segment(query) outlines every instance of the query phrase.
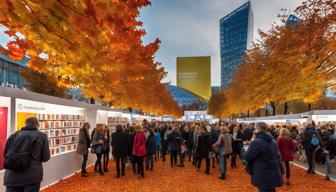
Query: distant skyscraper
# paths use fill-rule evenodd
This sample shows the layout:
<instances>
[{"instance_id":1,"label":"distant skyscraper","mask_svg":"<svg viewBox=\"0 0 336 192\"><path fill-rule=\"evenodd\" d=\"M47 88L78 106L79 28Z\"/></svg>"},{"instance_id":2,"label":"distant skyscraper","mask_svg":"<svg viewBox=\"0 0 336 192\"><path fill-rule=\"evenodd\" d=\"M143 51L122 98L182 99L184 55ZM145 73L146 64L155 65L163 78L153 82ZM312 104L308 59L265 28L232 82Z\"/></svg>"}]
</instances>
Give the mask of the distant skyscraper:
<instances>
[{"instance_id":1,"label":"distant skyscraper","mask_svg":"<svg viewBox=\"0 0 336 192\"><path fill-rule=\"evenodd\" d=\"M221 67L221 86L226 88L231 81L233 75L241 63L242 58L245 53L246 49L250 46L253 39L253 14L250 1L249 1L232 12L221 19L220 20L220 45Z\"/></svg>"},{"instance_id":2,"label":"distant skyscraper","mask_svg":"<svg viewBox=\"0 0 336 192\"><path fill-rule=\"evenodd\" d=\"M297 24L300 20L297 16L290 14L287 19L285 23L286 26L289 26Z\"/></svg>"},{"instance_id":3,"label":"distant skyscraper","mask_svg":"<svg viewBox=\"0 0 336 192\"><path fill-rule=\"evenodd\" d=\"M177 64L176 68L177 72L177 87L187 90L201 97L206 100L209 100L211 93L211 56L199 56L197 57L177 57Z\"/></svg>"}]
</instances>

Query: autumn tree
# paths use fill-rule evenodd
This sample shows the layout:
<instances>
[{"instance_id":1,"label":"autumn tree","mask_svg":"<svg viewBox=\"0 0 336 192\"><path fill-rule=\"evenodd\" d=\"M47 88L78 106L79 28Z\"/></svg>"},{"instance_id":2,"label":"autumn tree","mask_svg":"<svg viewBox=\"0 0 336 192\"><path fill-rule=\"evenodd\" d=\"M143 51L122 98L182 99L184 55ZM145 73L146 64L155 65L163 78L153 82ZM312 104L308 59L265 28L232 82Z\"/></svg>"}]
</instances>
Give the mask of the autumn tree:
<instances>
[{"instance_id":1,"label":"autumn tree","mask_svg":"<svg viewBox=\"0 0 336 192\"><path fill-rule=\"evenodd\" d=\"M47 1L41 0L2 0L0 4L0 23L9 29L7 33L15 39L8 43L8 56L15 60L19 59L26 55L30 59L29 68L58 78L58 86L71 87L79 87L87 97L92 97L99 102L111 102L116 107L129 107L138 108L149 113L166 114L177 116L181 115L180 110L161 81L165 75L164 69L159 63L154 61L154 56L159 47L159 39L144 46L141 39L145 34L145 30L141 28L142 22L138 20L140 8L151 5L149 0L141 0L137 1L129 0L122 1L114 0L99 1L89 0L80 0L76 1L68 0ZM25 37L18 36L18 32Z\"/></svg>"},{"instance_id":2,"label":"autumn tree","mask_svg":"<svg viewBox=\"0 0 336 192\"><path fill-rule=\"evenodd\" d=\"M296 100L300 100L310 104L318 101L323 95L328 86L333 86L331 82L335 76L336 58L336 35L335 31L336 15L336 2L331 0L308 0L296 9L295 12L301 19L296 25L286 26L284 20L281 25L274 25L268 32L259 31L260 36L260 40L254 43L251 49L247 51L241 66L234 75L232 83L229 85L224 98L226 107L222 113L228 115L244 113L262 108L267 104L273 106L273 115L275 114L276 106L280 104L287 105L289 101ZM286 18L283 14L279 18Z\"/></svg>"}]
</instances>

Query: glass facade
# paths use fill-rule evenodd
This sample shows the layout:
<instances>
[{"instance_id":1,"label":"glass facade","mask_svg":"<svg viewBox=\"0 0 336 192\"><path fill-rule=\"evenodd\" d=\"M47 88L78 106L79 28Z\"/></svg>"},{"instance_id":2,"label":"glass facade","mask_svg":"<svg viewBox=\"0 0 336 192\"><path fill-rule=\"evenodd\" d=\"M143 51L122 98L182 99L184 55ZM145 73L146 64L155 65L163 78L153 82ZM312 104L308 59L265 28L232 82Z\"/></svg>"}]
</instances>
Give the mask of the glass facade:
<instances>
[{"instance_id":1,"label":"glass facade","mask_svg":"<svg viewBox=\"0 0 336 192\"><path fill-rule=\"evenodd\" d=\"M23 69L25 69L25 63L29 62L28 61L27 57L17 62L13 62L11 59L4 55L0 55L0 82L1 86L11 87L16 88L20 88L20 89L24 88L25 84L25 80L20 76L20 71Z\"/></svg>"},{"instance_id":2,"label":"glass facade","mask_svg":"<svg viewBox=\"0 0 336 192\"><path fill-rule=\"evenodd\" d=\"M220 20L220 45L221 67L221 86L226 88L231 81L231 79L241 62L241 60L246 50L250 45L253 39L253 14L250 1L249 1L226 16Z\"/></svg>"},{"instance_id":3,"label":"glass facade","mask_svg":"<svg viewBox=\"0 0 336 192\"><path fill-rule=\"evenodd\" d=\"M197 104L199 105L201 109L206 109L207 107L206 101L200 97L197 96L190 92L175 86L169 85L166 87L168 91L169 91L173 98L180 107L184 106L188 106L193 104Z\"/></svg>"},{"instance_id":4,"label":"glass facade","mask_svg":"<svg viewBox=\"0 0 336 192\"><path fill-rule=\"evenodd\" d=\"M286 21L285 23L287 27L288 26L289 26L297 24L300 20L299 18L294 15L290 14L292 15L289 15L289 16Z\"/></svg>"}]
</instances>

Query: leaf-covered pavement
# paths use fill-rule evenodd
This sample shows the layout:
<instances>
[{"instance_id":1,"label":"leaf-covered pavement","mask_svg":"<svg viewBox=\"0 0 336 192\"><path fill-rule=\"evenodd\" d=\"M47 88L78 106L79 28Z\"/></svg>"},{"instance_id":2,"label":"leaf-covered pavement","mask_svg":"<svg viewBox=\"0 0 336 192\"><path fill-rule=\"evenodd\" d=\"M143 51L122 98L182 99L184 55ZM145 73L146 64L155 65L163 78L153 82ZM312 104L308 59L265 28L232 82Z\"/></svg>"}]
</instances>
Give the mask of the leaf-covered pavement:
<instances>
[{"instance_id":1,"label":"leaf-covered pavement","mask_svg":"<svg viewBox=\"0 0 336 192\"><path fill-rule=\"evenodd\" d=\"M228 172L227 179L224 181L218 179L219 173L219 165L217 164L215 169L211 169L210 175L208 177L204 172L205 167L205 162L203 162L203 167L200 172L197 172L195 167L193 167L188 161L184 168L177 167L171 168L169 162L163 162L160 160L155 163L154 167L154 171L149 171L145 170L145 179L138 178L135 174L134 176L130 165L127 167L126 176L120 179L115 178L115 162L111 161L109 165L110 171L105 176L101 176L97 173L93 173L92 166L89 170L89 175L87 178L83 178L78 174L77 174L46 189L42 192L205 192L209 191L214 192L253 192L258 190L250 184L250 178L241 165L234 169L228 168ZM293 183L289 186L285 186L277 191L285 192L283 191L297 192L329 192L336 191L336 183L331 181L325 181L323 177L316 175L307 175L304 170L300 168L292 166L292 176L291 181Z\"/></svg>"}]
</instances>

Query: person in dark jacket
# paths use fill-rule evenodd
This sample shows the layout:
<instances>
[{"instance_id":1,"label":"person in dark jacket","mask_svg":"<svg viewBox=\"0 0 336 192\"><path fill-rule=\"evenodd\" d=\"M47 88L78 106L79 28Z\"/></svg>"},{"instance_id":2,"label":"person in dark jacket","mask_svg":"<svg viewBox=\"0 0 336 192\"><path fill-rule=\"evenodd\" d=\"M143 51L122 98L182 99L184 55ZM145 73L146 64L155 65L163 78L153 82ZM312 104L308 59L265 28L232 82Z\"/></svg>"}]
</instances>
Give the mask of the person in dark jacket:
<instances>
[{"instance_id":1,"label":"person in dark jacket","mask_svg":"<svg viewBox=\"0 0 336 192\"><path fill-rule=\"evenodd\" d=\"M320 144L322 143L321 138L316 129L313 122L313 124L308 124L304 131L302 136L301 139L305 152L306 157L308 164L308 168L307 173L315 174L314 169L313 155L316 148L311 142L314 135L318 138Z\"/></svg>"},{"instance_id":2,"label":"person in dark jacket","mask_svg":"<svg viewBox=\"0 0 336 192\"><path fill-rule=\"evenodd\" d=\"M194 131L195 127L193 126L192 125L191 129L188 134L189 134L188 138L186 142L187 144L188 159L189 163L191 161L191 157L193 153L194 147Z\"/></svg>"},{"instance_id":3,"label":"person in dark jacket","mask_svg":"<svg viewBox=\"0 0 336 192\"><path fill-rule=\"evenodd\" d=\"M81 175L82 177L86 177L86 173L87 173L86 169L86 165L88 158L88 148L90 148L91 142L89 131L90 127L90 124L88 123L84 123L83 127L80 129L79 134L79 138L77 146L76 153L82 155L83 157L83 159L81 169Z\"/></svg>"},{"instance_id":4,"label":"person in dark jacket","mask_svg":"<svg viewBox=\"0 0 336 192\"><path fill-rule=\"evenodd\" d=\"M241 158L241 150L243 147L243 134L239 126L235 126L232 132L231 131L233 141L232 142L232 149L233 151L231 157L231 168L235 168L236 167L236 163L237 155Z\"/></svg>"},{"instance_id":5,"label":"person in dark jacket","mask_svg":"<svg viewBox=\"0 0 336 192\"><path fill-rule=\"evenodd\" d=\"M6 192L18 192L34 191L38 192L40 189L40 184L43 179L43 169L42 162L47 162L50 158L50 154L47 135L39 131L38 132L39 123L36 117L28 117L25 122L26 126L19 131L9 137L6 144L4 152L5 157L11 148L13 143L21 142L20 140L24 141L28 138L33 140L33 144L31 150L30 163L29 167L23 170L18 170L18 171L6 169L4 176L4 184L6 187ZM21 147L26 147L25 145Z\"/></svg>"},{"instance_id":6,"label":"person in dark jacket","mask_svg":"<svg viewBox=\"0 0 336 192\"><path fill-rule=\"evenodd\" d=\"M205 172L208 176L210 173L210 161L209 157L210 147L210 142L209 135L205 126L203 125L200 130L199 137L198 135L197 147L196 151L198 158L197 164L198 170L201 168L201 164L203 159L207 160L206 161L206 170Z\"/></svg>"},{"instance_id":7,"label":"person in dark jacket","mask_svg":"<svg viewBox=\"0 0 336 192\"><path fill-rule=\"evenodd\" d=\"M210 135L209 136L210 142L210 146L211 146L216 143L220 134L220 133L215 127L211 127ZM212 147L210 147L210 151L212 163L212 168L215 168L217 152L214 151Z\"/></svg>"},{"instance_id":8,"label":"person in dark jacket","mask_svg":"<svg viewBox=\"0 0 336 192\"><path fill-rule=\"evenodd\" d=\"M173 126L173 128L172 132L168 135L167 140L169 144L170 158L171 163L171 167L173 167L173 165L177 165L177 156L180 149L180 141L182 137L182 136L177 127L175 126Z\"/></svg>"},{"instance_id":9,"label":"person in dark jacket","mask_svg":"<svg viewBox=\"0 0 336 192\"><path fill-rule=\"evenodd\" d=\"M113 150L113 155L115 156L116 160L116 172L117 170L116 177L119 178L120 178L120 174L121 176L125 176L125 158L127 157L128 153L129 138L127 134L127 133L122 131L122 125L118 124L116 127L116 133L115 131L112 135L111 143ZM120 163L121 165L121 175L120 172Z\"/></svg>"},{"instance_id":10,"label":"person in dark jacket","mask_svg":"<svg viewBox=\"0 0 336 192\"><path fill-rule=\"evenodd\" d=\"M92 139L92 144L93 152L96 154L97 158L94 168L95 171L99 171L100 175L104 175L102 168L102 164L101 163L103 151L104 139L105 139L104 134L104 128L102 124L97 124L96 129L96 130Z\"/></svg>"},{"instance_id":11,"label":"person in dark jacket","mask_svg":"<svg viewBox=\"0 0 336 192\"><path fill-rule=\"evenodd\" d=\"M146 144L146 169L149 170L147 169L153 170L154 163L153 160L153 155L155 155L156 151L155 137L153 129L149 129L149 136L147 137Z\"/></svg>"},{"instance_id":12,"label":"person in dark jacket","mask_svg":"<svg viewBox=\"0 0 336 192\"><path fill-rule=\"evenodd\" d=\"M166 126L162 126L160 129L161 143L161 151L162 161L165 161L165 158L167 150L167 139L165 138L165 134L167 130L167 127Z\"/></svg>"},{"instance_id":13,"label":"person in dark jacket","mask_svg":"<svg viewBox=\"0 0 336 192\"><path fill-rule=\"evenodd\" d=\"M256 138L251 144L246 152L244 157L248 164L248 169L251 176L252 184L259 189L260 192L275 192L276 187L279 187L283 185L282 175L281 172L281 168L280 153L276 144L272 136L267 133L267 125L263 122L258 122L256 126Z\"/></svg>"},{"instance_id":14,"label":"person in dark jacket","mask_svg":"<svg viewBox=\"0 0 336 192\"><path fill-rule=\"evenodd\" d=\"M129 128L128 135L128 156L130 160L130 161L132 164L133 169L133 173L136 174L136 164L135 157L132 153L133 147L134 138L135 134L134 126L130 126Z\"/></svg>"},{"instance_id":15,"label":"person in dark jacket","mask_svg":"<svg viewBox=\"0 0 336 192\"><path fill-rule=\"evenodd\" d=\"M322 140L322 145L323 155L325 159L326 173L325 178L326 180L330 180L330 176L332 167L331 160L335 154L335 150L336 144L335 142L336 140L332 139L331 134L331 133L325 126L321 126L321 130L322 136L321 134Z\"/></svg>"},{"instance_id":16,"label":"person in dark jacket","mask_svg":"<svg viewBox=\"0 0 336 192\"><path fill-rule=\"evenodd\" d=\"M108 166L110 150L110 134L109 127L105 125L104 128L104 137L103 154L103 168L104 172L108 172L108 168L107 168Z\"/></svg>"}]
</instances>

